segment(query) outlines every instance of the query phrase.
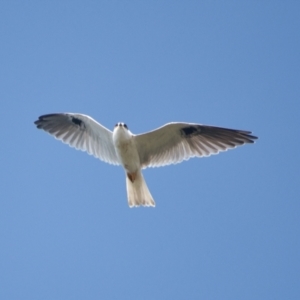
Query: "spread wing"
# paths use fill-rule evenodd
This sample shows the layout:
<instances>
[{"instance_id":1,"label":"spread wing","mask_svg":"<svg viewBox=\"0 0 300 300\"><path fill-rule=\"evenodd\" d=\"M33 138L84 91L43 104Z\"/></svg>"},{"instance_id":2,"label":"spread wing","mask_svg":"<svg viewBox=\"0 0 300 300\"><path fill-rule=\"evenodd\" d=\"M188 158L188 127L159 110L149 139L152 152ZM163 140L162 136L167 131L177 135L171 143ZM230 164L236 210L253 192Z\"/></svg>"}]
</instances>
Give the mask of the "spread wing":
<instances>
[{"instance_id":1,"label":"spread wing","mask_svg":"<svg viewBox=\"0 0 300 300\"><path fill-rule=\"evenodd\" d=\"M34 122L37 126L37 128L42 129L49 133L59 140L70 145L70 146L83 151L86 151L90 154L108 163L119 165L119 160L115 151L112 138L112 132L87 115L68 113L58 113L56 114L49 114L40 116L38 120Z\"/></svg>"},{"instance_id":2,"label":"spread wing","mask_svg":"<svg viewBox=\"0 0 300 300\"><path fill-rule=\"evenodd\" d=\"M231 149L246 143L252 143L258 138L254 136L248 131L229 129L217 127L198 124L184 123L169 123L153 131L135 136L138 151L142 168L149 167L155 167L178 163L184 160L187 160L192 157L198 157L207 156Z\"/></svg>"}]
</instances>

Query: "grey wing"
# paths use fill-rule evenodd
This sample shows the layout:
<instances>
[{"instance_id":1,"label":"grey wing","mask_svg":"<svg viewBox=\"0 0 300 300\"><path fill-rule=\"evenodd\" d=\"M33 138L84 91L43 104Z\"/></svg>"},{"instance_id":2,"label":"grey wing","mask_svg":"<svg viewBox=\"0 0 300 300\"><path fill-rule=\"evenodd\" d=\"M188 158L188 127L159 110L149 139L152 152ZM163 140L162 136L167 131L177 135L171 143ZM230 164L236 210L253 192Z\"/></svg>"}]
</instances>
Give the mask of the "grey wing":
<instances>
[{"instance_id":1,"label":"grey wing","mask_svg":"<svg viewBox=\"0 0 300 300\"><path fill-rule=\"evenodd\" d=\"M115 151L112 138L112 132L87 115L70 113L58 113L56 114L49 114L40 116L38 120L34 122L37 126L37 128L42 129L49 133L59 140L70 145L70 146L83 151L86 151L90 154L108 163L119 165L119 160Z\"/></svg>"},{"instance_id":2,"label":"grey wing","mask_svg":"<svg viewBox=\"0 0 300 300\"><path fill-rule=\"evenodd\" d=\"M178 163L184 160L187 160L192 157L200 157L218 153L247 143L252 143L258 138L254 136L248 131L229 129L217 127L198 124L184 123L169 123L153 131L135 136L137 146L140 158L142 168L149 167L155 167Z\"/></svg>"}]
</instances>

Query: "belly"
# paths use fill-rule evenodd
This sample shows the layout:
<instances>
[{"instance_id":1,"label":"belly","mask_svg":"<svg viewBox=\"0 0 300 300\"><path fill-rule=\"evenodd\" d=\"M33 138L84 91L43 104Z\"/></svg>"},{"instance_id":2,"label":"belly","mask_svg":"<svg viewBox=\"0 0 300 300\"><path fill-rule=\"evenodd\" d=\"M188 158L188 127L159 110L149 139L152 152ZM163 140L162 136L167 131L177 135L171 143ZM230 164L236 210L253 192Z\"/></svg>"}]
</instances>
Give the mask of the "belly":
<instances>
[{"instance_id":1,"label":"belly","mask_svg":"<svg viewBox=\"0 0 300 300\"><path fill-rule=\"evenodd\" d=\"M133 173L140 169L140 162L138 153L135 145L130 141L131 142L128 141L121 143L116 147L117 153L121 162L123 166L128 172Z\"/></svg>"}]
</instances>

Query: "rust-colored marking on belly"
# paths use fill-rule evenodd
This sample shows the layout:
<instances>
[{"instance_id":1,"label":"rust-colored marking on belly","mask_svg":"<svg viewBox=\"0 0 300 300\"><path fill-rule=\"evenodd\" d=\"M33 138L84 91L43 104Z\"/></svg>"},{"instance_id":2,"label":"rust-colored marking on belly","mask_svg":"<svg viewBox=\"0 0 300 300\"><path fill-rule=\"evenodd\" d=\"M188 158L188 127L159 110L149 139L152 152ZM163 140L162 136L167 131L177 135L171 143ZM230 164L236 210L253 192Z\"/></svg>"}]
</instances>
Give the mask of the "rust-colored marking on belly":
<instances>
[{"instance_id":1,"label":"rust-colored marking on belly","mask_svg":"<svg viewBox=\"0 0 300 300\"><path fill-rule=\"evenodd\" d=\"M127 173L127 176L133 184L134 180L135 181L137 173Z\"/></svg>"}]
</instances>

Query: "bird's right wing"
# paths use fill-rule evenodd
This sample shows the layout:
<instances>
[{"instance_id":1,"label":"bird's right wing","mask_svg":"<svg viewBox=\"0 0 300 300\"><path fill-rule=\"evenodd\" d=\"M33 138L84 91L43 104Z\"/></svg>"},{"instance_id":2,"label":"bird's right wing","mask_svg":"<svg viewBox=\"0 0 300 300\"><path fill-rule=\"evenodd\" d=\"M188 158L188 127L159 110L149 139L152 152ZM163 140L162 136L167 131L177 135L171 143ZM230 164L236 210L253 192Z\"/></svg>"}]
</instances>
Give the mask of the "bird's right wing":
<instances>
[{"instance_id":1,"label":"bird's right wing","mask_svg":"<svg viewBox=\"0 0 300 300\"><path fill-rule=\"evenodd\" d=\"M70 146L80 150L85 151L99 159L111 164L118 165L120 164L119 160L114 147L112 136L112 132L87 115L70 113L58 113L54 114L41 115L38 120L34 122L37 126L37 128L42 129L49 133L59 140L70 145Z\"/></svg>"}]
</instances>

